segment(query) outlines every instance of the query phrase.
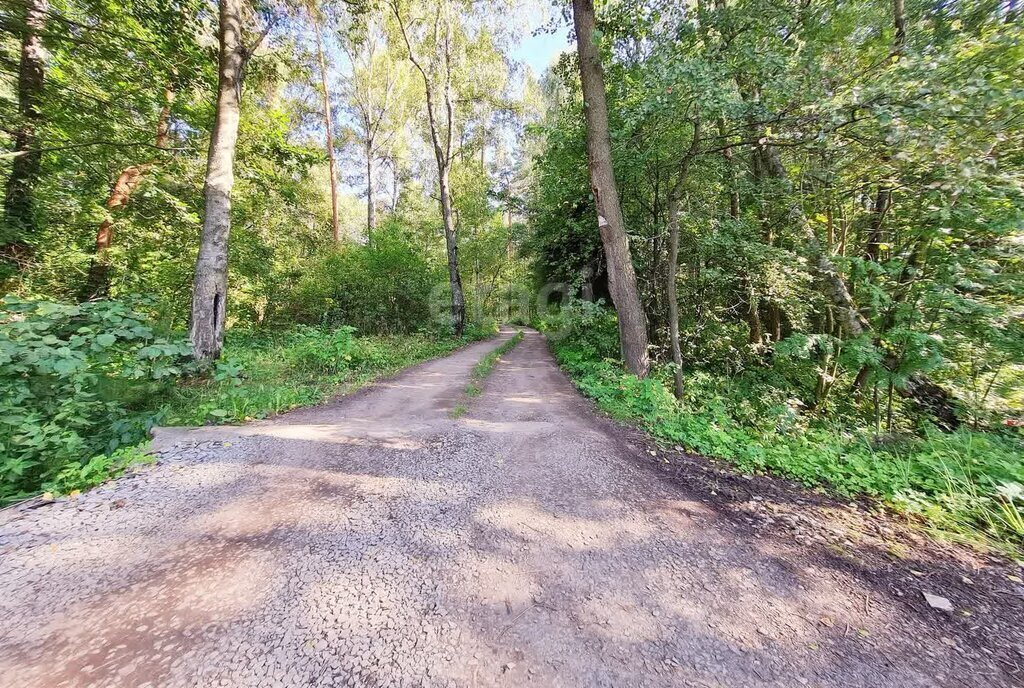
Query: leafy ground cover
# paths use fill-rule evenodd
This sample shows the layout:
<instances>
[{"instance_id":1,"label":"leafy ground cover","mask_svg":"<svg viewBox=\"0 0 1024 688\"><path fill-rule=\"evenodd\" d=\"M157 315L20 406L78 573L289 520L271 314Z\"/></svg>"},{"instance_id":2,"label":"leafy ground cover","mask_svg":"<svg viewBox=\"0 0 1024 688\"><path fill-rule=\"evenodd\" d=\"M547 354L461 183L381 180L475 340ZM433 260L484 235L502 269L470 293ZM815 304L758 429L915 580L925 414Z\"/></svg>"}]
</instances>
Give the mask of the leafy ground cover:
<instances>
[{"instance_id":1,"label":"leafy ground cover","mask_svg":"<svg viewBox=\"0 0 1024 688\"><path fill-rule=\"evenodd\" d=\"M434 332L359 336L353 327L322 328L302 327L286 331L230 331L223 356L212 369L201 369L190 356L190 348L180 335L160 334L142 307L112 300L71 304L6 297L0 323L0 504L10 503L45 491L65 493L95 485L145 457L138 447L153 425L196 425L242 422L322 401L413 364L446 353L470 341L494 335L494 326L470 328L462 338Z\"/></svg>"},{"instance_id":2,"label":"leafy ground cover","mask_svg":"<svg viewBox=\"0 0 1024 688\"><path fill-rule=\"evenodd\" d=\"M671 392L672 371L668 365L656 365L650 377L642 380L625 372L619 360L614 315L595 306L566 309L562 315L545 318L537 324L547 335L558 361L580 390L611 416L635 423L660 441L709 457L725 460L743 472L783 475L810 487L824 487L843 496L870 496L919 521L943 536L1020 554L1024 549L1024 439L1012 430L981 431L964 428L945 433L925 424L915 434L879 435L874 428L851 425L849 420L807 412L794 390L778 387L778 380L765 380L757 369L732 377L696 370L686 372L686 394L678 401Z\"/></svg>"}]
</instances>

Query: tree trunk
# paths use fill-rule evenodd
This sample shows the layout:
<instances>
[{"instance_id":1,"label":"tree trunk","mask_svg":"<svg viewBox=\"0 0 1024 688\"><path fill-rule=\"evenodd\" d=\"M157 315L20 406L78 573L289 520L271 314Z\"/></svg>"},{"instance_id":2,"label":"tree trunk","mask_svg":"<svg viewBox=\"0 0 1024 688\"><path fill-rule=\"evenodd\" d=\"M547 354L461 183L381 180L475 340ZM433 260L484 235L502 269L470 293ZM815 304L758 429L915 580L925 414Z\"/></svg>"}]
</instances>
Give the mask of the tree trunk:
<instances>
[{"instance_id":1,"label":"tree trunk","mask_svg":"<svg viewBox=\"0 0 1024 688\"><path fill-rule=\"evenodd\" d=\"M905 5L904 0L893 0L893 10L895 31L894 42L894 54L900 55L905 47L907 34L906 28L905 11Z\"/></svg>"},{"instance_id":2,"label":"tree trunk","mask_svg":"<svg viewBox=\"0 0 1024 688\"><path fill-rule=\"evenodd\" d=\"M373 178L373 139L368 139L365 149L366 161L367 187L367 239L369 244L373 232L377 225L376 217Z\"/></svg>"},{"instance_id":3,"label":"tree trunk","mask_svg":"<svg viewBox=\"0 0 1024 688\"><path fill-rule=\"evenodd\" d=\"M440 203L445 237L451 295L451 315L454 333L460 337L465 328L465 301L458 266L458 250L449 179L451 164L455 106L451 87L452 71L451 56L452 42L450 18L444 15L445 31L443 48L445 83L443 91L445 110L445 131L442 133L435 109L434 88L431 78L415 55L398 2L393 0L390 4L399 26L411 62L420 73L425 87L425 96L431 140L438 169ZM439 24L447 7L439 4L437 19Z\"/></svg>"},{"instance_id":4,"label":"tree trunk","mask_svg":"<svg viewBox=\"0 0 1024 688\"><path fill-rule=\"evenodd\" d=\"M460 337L463 332L465 325L465 303L460 274L458 267L458 248L453 215L449 182L449 170L445 167L441 173L439 186L441 201L442 216L444 228L451 295L451 315L455 334Z\"/></svg>"},{"instance_id":5,"label":"tree trunk","mask_svg":"<svg viewBox=\"0 0 1024 688\"><path fill-rule=\"evenodd\" d=\"M871 327L857 308L844 281L815 234L798 200L788 199L787 220L795 227L803 238L814 267L823 286L824 294L836 310L843 330L849 337L858 337ZM787 175L777 148L768 145L757 150L766 175L782 181L787 180Z\"/></svg>"},{"instance_id":6,"label":"tree trunk","mask_svg":"<svg viewBox=\"0 0 1024 688\"><path fill-rule=\"evenodd\" d=\"M678 193L674 190L670 194L667 205L669 236L669 245L667 289L669 324L669 334L674 367L674 393L677 398L681 398L684 391L679 326L678 299L677 292L679 231L679 202Z\"/></svg>"},{"instance_id":7,"label":"tree trunk","mask_svg":"<svg viewBox=\"0 0 1024 688\"><path fill-rule=\"evenodd\" d=\"M668 266L666 283L668 304L669 335L674 367L674 393L677 399L681 398L684 392L679 326L677 284L678 272L679 216L680 194L687 178L691 161L697 154L700 142L700 120L694 119L691 145L681 162L677 180L669 188L667 203L669 237Z\"/></svg>"},{"instance_id":8,"label":"tree trunk","mask_svg":"<svg viewBox=\"0 0 1024 688\"><path fill-rule=\"evenodd\" d=\"M86 279L79 295L82 300L106 296L109 290L110 274L110 265L106 254L113 243L113 211L124 207L135 190L152 167L153 163L129 166L120 173L106 202L107 212L97 231L94 252Z\"/></svg>"},{"instance_id":9,"label":"tree trunk","mask_svg":"<svg viewBox=\"0 0 1024 688\"><path fill-rule=\"evenodd\" d=\"M36 214L34 194L41 167L42 157L37 145L37 128L41 121L40 102L44 85L46 52L42 41L48 9L48 0L23 0L24 9L17 91L19 118L14 135L14 156L6 187L4 203L5 223L0 234L0 257L13 270L18 268L30 252L39 230Z\"/></svg>"},{"instance_id":10,"label":"tree trunk","mask_svg":"<svg viewBox=\"0 0 1024 688\"><path fill-rule=\"evenodd\" d=\"M82 300L104 296L109 292L110 266L107 253L113 242L113 212L126 206L132 195L144 178L154 166L155 161L127 167L119 175L106 202L107 211L96 234L95 247L88 274L80 294ZM157 148L166 148L169 142L170 128L170 110L175 97L175 92L173 86L168 86L164 93L164 104L159 114L154 142Z\"/></svg>"},{"instance_id":11,"label":"tree trunk","mask_svg":"<svg viewBox=\"0 0 1024 688\"><path fill-rule=\"evenodd\" d=\"M328 158L331 189L332 215L332 235L335 242L339 242L341 238L338 208L337 167L334 147L333 124L333 118L327 78L327 68L322 43L319 21L314 18L314 28L320 71L321 89L323 105L323 114L326 136L326 149Z\"/></svg>"},{"instance_id":12,"label":"tree trunk","mask_svg":"<svg viewBox=\"0 0 1024 688\"><path fill-rule=\"evenodd\" d=\"M755 345L759 345L763 344L763 339L762 324L759 311L760 301L758 297L753 293L753 289L749 289L747 320L748 318L748 343Z\"/></svg>"},{"instance_id":13,"label":"tree trunk","mask_svg":"<svg viewBox=\"0 0 1024 688\"><path fill-rule=\"evenodd\" d=\"M648 341L645 318L638 292L636 278L612 165L610 138L603 68L594 36L596 24L593 0L573 0L574 20L587 132L587 146L592 188L597 211L598 226L606 258L609 288L617 313L622 354L628 370L639 377L645 377L649 371Z\"/></svg>"},{"instance_id":14,"label":"tree trunk","mask_svg":"<svg viewBox=\"0 0 1024 688\"><path fill-rule=\"evenodd\" d=\"M238 133L240 96L246 52L242 42L241 0L219 0L219 79L216 115L211 136L204 187L205 210L201 240L194 277L190 329L190 338L196 359L206 361L216 359L222 350L227 294L228 243L231 219L231 193L234 181L233 166Z\"/></svg>"},{"instance_id":15,"label":"tree trunk","mask_svg":"<svg viewBox=\"0 0 1024 688\"><path fill-rule=\"evenodd\" d=\"M731 146L726 146L722 152L727 165L729 180L729 206L730 218L734 220L739 219L739 205L740 201L739 192L736 176L733 151ZM722 137L726 137L726 125L724 117L718 118L718 129Z\"/></svg>"},{"instance_id":16,"label":"tree trunk","mask_svg":"<svg viewBox=\"0 0 1024 688\"><path fill-rule=\"evenodd\" d=\"M865 259L874 262L879 261L881 254L882 237L885 216L891 204L892 192L891 188L887 182L882 182L878 187L871 214L864 254Z\"/></svg>"}]
</instances>

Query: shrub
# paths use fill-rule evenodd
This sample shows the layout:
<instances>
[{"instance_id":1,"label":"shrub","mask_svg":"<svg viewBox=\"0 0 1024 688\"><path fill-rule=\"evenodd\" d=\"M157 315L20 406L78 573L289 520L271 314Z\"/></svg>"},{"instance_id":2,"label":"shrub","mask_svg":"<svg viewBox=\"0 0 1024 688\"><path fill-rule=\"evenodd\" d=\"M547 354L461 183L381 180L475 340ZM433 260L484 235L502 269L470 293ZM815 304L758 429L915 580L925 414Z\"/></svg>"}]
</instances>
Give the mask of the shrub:
<instances>
[{"instance_id":1,"label":"shrub","mask_svg":"<svg viewBox=\"0 0 1024 688\"><path fill-rule=\"evenodd\" d=\"M139 441L154 420L139 412L151 395L173 378L192 368L188 344L156 336L146 315L128 304L115 301L94 301L75 305L43 301L24 300L9 296L3 299L0 319L0 501L9 501L26 495L37 486L60 475L68 467Z\"/></svg>"},{"instance_id":2,"label":"shrub","mask_svg":"<svg viewBox=\"0 0 1024 688\"><path fill-rule=\"evenodd\" d=\"M336 373L348 368L352 363L354 348L354 336L355 328L350 326L341 326L329 331L325 331L310 327L299 327L291 336L285 351L289 363L296 368L308 372Z\"/></svg>"},{"instance_id":3,"label":"shrub","mask_svg":"<svg viewBox=\"0 0 1024 688\"><path fill-rule=\"evenodd\" d=\"M858 427L847 420L810 414L799 396L801 392L776 371L755 369L733 376L687 370L685 395L678 401L671 393L671 374L667 366L654 366L649 378L641 380L627 373L617 359L607 355L610 336L605 319L587 307L573 306L539 324L554 335L549 338L556 357L583 393L595 399L600 408L614 417L635 422L656 438L699 454L728 461L743 471L776 473L812 487L823 485L844 496L865 495L875 497L902 511L921 517L934 527L1020 551L1024 543L1024 440L1008 432L981 432L964 429L947 434L926 426L920 435L906 435L881 443L871 428Z\"/></svg>"},{"instance_id":4,"label":"shrub","mask_svg":"<svg viewBox=\"0 0 1024 688\"><path fill-rule=\"evenodd\" d=\"M373 243L367 246L355 244L346 245L311 260L303 269L303 276L277 309L274 319L282 325L301 324L331 327L347 325L369 333L409 333L429 325L431 312L431 292L436 285L445 283L445 279L438 266L431 263L394 228L385 227L375 233Z\"/></svg>"}]
</instances>

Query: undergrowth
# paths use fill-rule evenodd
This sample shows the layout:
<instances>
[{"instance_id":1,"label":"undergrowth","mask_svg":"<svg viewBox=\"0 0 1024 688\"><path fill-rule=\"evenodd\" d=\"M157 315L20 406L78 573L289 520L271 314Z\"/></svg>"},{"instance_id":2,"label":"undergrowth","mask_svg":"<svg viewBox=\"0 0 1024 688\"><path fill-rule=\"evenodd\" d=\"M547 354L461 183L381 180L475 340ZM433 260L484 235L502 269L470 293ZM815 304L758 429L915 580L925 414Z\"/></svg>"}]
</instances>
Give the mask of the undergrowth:
<instances>
[{"instance_id":1,"label":"undergrowth","mask_svg":"<svg viewBox=\"0 0 1024 688\"><path fill-rule=\"evenodd\" d=\"M840 496L870 496L903 513L917 518L938 534L1020 555L1024 550L1024 440L1012 431L981 431L963 428L955 432L942 432L927 424L895 436L880 436L874 428L855 425L848 417L815 415L775 380L765 380L756 371L734 376L687 370L685 395L677 400L671 392L671 366L655 365L650 376L642 380L624 370L619 359L614 316L595 308L539 322L560 364L583 393L596 400L599 407L613 417L635 423L658 440L704 456L725 460L743 472L777 474L811 487L823 486Z\"/></svg>"},{"instance_id":2,"label":"undergrowth","mask_svg":"<svg viewBox=\"0 0 1024 688\"><path fill-rule=\"evenodd\" d=\"M359 336L351 326L328 329L301 327L286 331L228 331L223 355L212 370L202 370L189 358L190 347L180 336L157 332L143 309L131 304L109 301L67 304L4 298L0 318L0 506L44 492L69 493L101 483L144 457L140 445L153 425L196 425L241 422L320 402L414 363L443 355L463 344L495 334L495 326L471 328L460 338L434 332Z\"/></svg>"}]
</instances>

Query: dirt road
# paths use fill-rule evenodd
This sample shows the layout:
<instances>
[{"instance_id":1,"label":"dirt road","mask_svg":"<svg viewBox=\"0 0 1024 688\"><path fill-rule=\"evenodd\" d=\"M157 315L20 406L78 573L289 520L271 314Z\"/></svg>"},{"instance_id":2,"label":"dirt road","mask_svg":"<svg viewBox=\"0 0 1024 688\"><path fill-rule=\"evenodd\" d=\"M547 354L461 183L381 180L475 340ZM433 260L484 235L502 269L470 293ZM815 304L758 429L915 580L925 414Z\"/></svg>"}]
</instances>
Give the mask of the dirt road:
<instances>
[{"instance_id":1,"label":"dirt road","mask_svg":"<svg viewBox=\"0 0 1024 688\"><path fill-rule=\"evenodd\" d=\"M499 342L479 343L334 403L239 428L175 431L157 437L161 462L68 502L0 514L0 685L30 686L801 686L882 687L1002 685L1011 679L983 667L976 651L944 635L941 623L873 594L864 582L837 569L797 565L635 459L639 450L615 424L596 416L557 368L539 334L527 332L524 341L500 362L465 416L451 418L473 364Z\"/></svg>"}]
</instances>

